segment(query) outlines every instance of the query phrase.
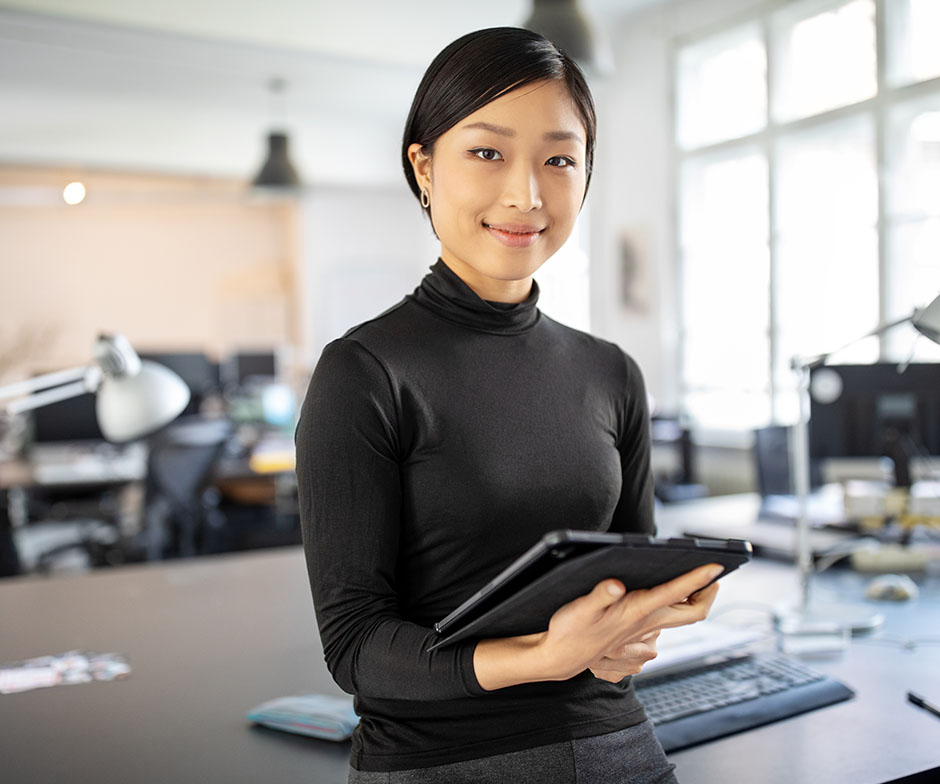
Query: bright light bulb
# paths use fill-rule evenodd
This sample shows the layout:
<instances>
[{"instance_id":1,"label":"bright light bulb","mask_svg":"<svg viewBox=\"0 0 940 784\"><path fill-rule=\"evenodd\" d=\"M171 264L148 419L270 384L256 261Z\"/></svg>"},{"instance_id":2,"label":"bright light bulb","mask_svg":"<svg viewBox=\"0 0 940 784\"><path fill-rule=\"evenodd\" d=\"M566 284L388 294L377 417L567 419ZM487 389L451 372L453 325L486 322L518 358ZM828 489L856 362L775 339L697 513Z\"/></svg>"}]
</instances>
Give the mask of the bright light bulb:
<instances>
[{"instance_id":1,"label":"bright light bulb","mask_svg":"<svg viewBox=\"0 0 940 784\"><path fill-rule=\"evenodd\" d=\"M86 193L85 186L80 182L71 182L63 189L63 198L67 205L76 205L80 203L84 200Z\"/></svg>"}]
</instances>

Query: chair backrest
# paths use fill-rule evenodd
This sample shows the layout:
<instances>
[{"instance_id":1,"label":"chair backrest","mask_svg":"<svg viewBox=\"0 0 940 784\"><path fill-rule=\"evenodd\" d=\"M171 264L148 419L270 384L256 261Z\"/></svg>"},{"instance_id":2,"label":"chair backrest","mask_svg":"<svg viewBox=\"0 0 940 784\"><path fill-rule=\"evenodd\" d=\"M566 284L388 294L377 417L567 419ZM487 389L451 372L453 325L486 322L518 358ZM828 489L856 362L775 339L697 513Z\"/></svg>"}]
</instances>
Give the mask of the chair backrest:
<instances>
[{"instance_id":1,"label":"chair backrest","mask_svg":"<svg viewBox=\"0 0 940 784\"><path fill-rule=\"evenodd\" d=\"M763 497L770 495L787 495L794 493L790 464L789 437L789 427L776 425L755 430L754 453L759 494Z\"/></svg>"},{"instance_id":2,"label":"chair backrest","mask_svg":"<svg viewBox=\"0 0 940 784\"><path fill-rule=\"evenodd\" d=\"M151 441L148 461L147 484L147 495L149 499L160 496L170 502L171 508L184 509L197 504L203 491L209 483L214 465L232 432L232 424L227 420L211 420L196 418L189 420L180 420L157 434Z\"/></svg>"}]
</instances>

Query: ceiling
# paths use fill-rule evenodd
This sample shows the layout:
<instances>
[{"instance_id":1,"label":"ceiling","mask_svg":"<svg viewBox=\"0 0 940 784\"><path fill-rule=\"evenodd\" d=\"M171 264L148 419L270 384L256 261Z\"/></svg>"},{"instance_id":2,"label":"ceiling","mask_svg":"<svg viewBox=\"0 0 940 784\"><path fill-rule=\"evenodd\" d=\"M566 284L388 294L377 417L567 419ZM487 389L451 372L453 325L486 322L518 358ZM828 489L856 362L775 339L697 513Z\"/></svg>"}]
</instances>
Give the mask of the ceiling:
<instances>
[{"instance_id":1,"label":"ceiling","mask_svg":"<svg viewBox=\"0 0 940 784\"><path fill-rule=\"evenodd\" d=\"M291 134L292 156L307 183L399 183L398 144L404 119L424 67L443 46L465 32L482 27L521 24L530 11L530 0L475 0L471 3L413 0L159 0L129 3L122 0L0 0L0 162L251 177L264 158L264 137L272 124L286 125ZM599 31L644 7L669 0L582 0L582 7ZM288 86L283 103L274 105L265 87L272 76L286 79Z\"/></svg>"}]
</instances>

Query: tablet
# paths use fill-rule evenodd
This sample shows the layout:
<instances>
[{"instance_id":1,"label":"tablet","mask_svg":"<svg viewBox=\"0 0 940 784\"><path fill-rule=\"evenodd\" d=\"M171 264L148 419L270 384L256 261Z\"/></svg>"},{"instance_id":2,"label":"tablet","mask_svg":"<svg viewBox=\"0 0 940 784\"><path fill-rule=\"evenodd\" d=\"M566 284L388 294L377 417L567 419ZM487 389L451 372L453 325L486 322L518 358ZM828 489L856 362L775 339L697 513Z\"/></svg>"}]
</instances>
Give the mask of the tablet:
<instances>
[{"instance_id":1,"label":"tablet","mask_svg":"<svg viewBox=\"0 0 940 784\"><path fill-rule=\"evenodd\" d=\"M716 563L724 566L722 577L751 559L752 549L748 541L693 538L660 539L640 534L564 530L550 532L475 594L434 626L440 638L428 648L433 650L470 637L501 637L529 634L547 629L549 619L559 607L592 590L598 582L610 578L621 579L628 591L654 587L705 564Z\"/></svg>"}]
</instances>

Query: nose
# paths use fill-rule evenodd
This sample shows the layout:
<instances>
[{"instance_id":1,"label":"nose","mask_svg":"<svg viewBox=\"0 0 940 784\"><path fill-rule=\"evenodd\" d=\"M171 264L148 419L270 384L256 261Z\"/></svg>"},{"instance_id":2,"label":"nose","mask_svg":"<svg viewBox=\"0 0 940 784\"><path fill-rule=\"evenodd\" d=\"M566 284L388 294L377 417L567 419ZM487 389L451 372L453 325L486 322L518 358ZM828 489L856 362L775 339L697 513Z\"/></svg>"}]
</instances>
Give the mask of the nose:
<instances>
[{"instance_id":1,"label":"nose","mask_svg":"<svg viewBox=\"0 0 940 784\"><path fill-rule=\"evenodd\" d=\"M539 209L543 206L537 174L528 163L519 160L507 173L503 191L503 205L507 207L514 207L522 212L527 212Z\"/></svg>"}]
</instances>

